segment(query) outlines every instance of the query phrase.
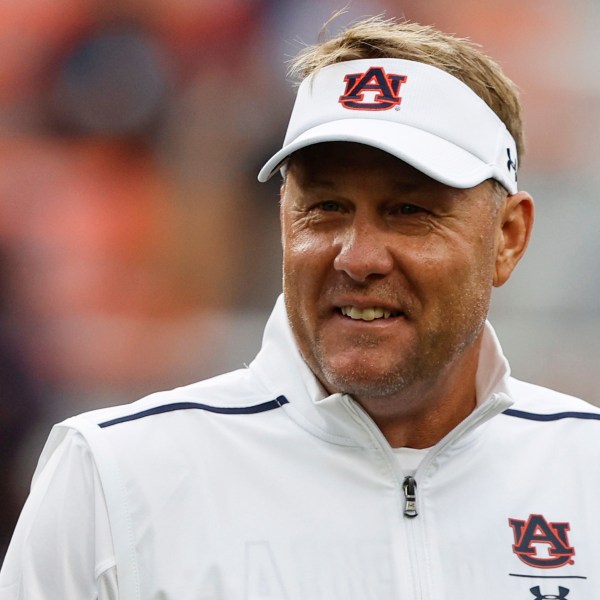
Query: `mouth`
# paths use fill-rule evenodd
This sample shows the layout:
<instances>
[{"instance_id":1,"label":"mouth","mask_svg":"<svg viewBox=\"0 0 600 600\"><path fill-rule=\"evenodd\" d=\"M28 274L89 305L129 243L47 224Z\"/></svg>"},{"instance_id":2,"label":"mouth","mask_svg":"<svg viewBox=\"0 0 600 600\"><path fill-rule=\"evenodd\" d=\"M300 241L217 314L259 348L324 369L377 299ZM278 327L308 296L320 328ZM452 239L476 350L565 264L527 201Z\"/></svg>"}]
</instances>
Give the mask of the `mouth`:
<instances>
[{"instance_id":1,"label":"mouth","mask_svg":"<svg viewBox=\"0 0 600 600\"><path fill-rule=\"evenodd\" d=\"M386 308L378 307L371 307L359 308L355 306L342 306L338 308L339 313L345 317L359 321L372 321L382 319L388 319L402 316L401 311L393 311Z\"/></svg>"}]
</instances>

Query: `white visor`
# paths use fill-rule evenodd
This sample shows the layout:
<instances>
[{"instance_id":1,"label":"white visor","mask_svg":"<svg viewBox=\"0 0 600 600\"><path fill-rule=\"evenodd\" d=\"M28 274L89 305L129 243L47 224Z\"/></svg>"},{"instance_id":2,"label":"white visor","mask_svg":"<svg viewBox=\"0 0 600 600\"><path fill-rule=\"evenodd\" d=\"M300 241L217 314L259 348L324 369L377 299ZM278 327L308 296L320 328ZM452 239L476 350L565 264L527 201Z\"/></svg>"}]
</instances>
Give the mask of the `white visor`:
<instances>
[{"instance_id":1,"label":"white visor","mask_svg":"<svg viewBox=\"0 0 600 600\"><path fill-rule=\"evenodd\" d=\"M327 66L306 78L300 85L283 146L263 167L258 176L259 181L266 182L279 169L291 154L302 148L319 143L341 141L365 144L388 152L439 182L458 188L471 188L490 178L497 179L511 195L517 192L517 152L515 142L502 121L476 93L455 77L435 67L414 61L387 58L347 61Z\"/></svg>"}]
</instances>

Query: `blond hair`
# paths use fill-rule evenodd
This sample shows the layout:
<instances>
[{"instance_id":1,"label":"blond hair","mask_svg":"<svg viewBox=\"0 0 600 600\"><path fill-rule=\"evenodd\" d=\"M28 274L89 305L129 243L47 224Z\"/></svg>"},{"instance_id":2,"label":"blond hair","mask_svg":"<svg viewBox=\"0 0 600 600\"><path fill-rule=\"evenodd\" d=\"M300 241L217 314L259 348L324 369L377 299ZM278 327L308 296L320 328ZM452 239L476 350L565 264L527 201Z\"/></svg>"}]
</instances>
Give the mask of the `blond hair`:
<instances>
[{"instance_id":1,"label":"blond hair","mask_svg":"<svg viewBox=\"0 0 600 600\"><path fill-rule=\"evenodd\" d=\"M442 69L463 82L482 98L504 123L515 140L520 158L524 153L524 142L521 106L517 87L503 72L500 66L469 40L446 34L432 27L405 21L398 21L377 16L358 21L338 35L315 45L304 48L290 64L289 73L292 78L302 79L321 68L335 63L364 58L398 58L420 62Z\"/></svg>"}]
</instances>

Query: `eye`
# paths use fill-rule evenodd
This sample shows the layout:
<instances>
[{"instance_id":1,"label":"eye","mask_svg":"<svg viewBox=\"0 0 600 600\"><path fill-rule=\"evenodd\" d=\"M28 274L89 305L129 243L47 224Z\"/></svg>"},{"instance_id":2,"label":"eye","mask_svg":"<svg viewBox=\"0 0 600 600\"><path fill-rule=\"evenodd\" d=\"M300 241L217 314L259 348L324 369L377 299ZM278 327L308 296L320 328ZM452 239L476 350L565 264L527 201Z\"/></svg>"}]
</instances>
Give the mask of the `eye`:
<instances>
[{"instance_id":1,"label":"eye","mask_svg":"<svg viewBox=\"0 0 600 600\"><path fill-rule=\"evenodd\" d=\"M321 202L316 207L325 212L336 212L340 210L342 206L338 202L331 200Z\"/></svg>"},{"instance_id":2,"label":"eye","mask_svg":"<svg viewBox=\"0 0 600 600\"><path fill-rule=\"evenodd\" d=\"M424 208L413 204L401 204L395 208L393 212L402 215L412 215L426 212Z\"/></svg>"}]
</instances>

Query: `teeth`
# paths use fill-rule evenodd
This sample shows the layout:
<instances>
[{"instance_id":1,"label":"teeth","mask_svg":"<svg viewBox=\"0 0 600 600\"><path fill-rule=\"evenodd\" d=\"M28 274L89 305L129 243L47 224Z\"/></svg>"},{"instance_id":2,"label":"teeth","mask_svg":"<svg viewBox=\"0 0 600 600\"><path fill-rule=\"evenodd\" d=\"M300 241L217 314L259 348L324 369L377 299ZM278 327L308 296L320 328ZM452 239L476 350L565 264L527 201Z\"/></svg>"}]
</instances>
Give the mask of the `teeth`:
<instances>
[{"instance_id":1,"label":"teeth","mask_svg":"<svg viewBox=\"0 0 600 600\"><path fill-rule=\"evenodd\" d=\"M391 311L376 307L372 307L361 309L351 306L345 306L341 308L342 314L352 319L359 320L370 321L381 318L388 318L392 315Z\"/></svg>"}]
</instances>

